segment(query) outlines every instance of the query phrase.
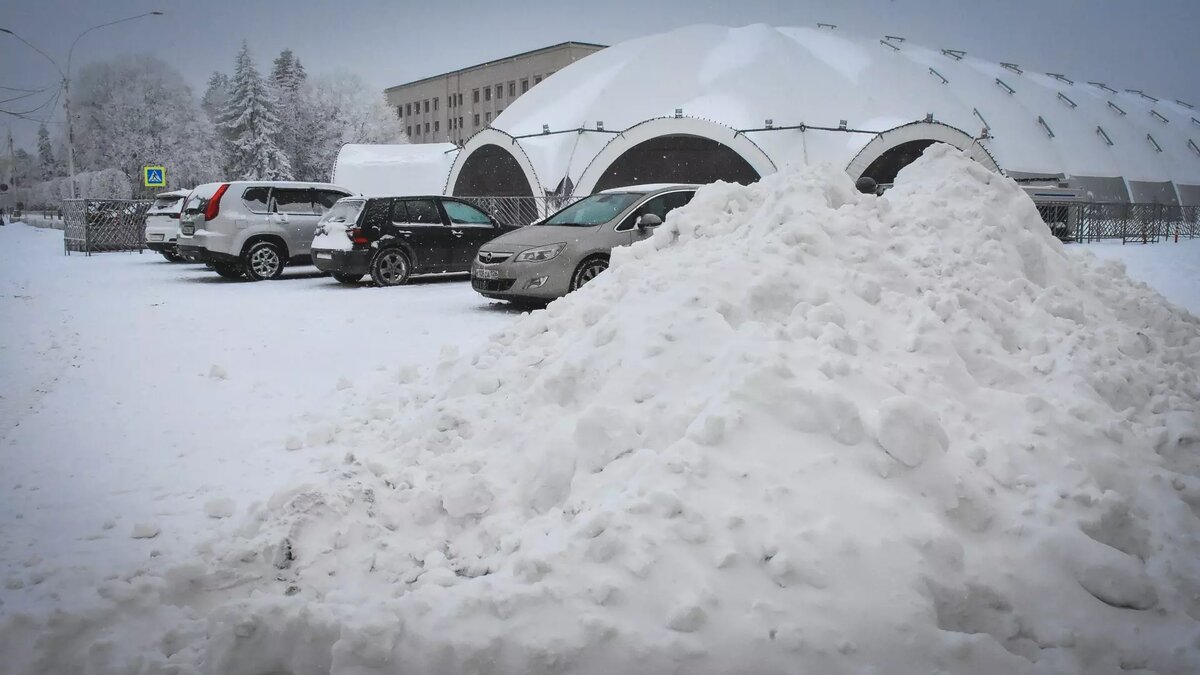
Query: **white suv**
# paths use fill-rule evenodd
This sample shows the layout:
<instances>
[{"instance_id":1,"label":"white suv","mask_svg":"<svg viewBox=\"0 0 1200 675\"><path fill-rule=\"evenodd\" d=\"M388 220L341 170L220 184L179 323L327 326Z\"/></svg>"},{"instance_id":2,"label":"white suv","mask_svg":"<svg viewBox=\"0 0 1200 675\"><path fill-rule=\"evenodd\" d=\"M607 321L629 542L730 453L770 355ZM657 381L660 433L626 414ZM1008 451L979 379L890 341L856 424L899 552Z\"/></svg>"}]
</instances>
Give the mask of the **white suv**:
<instances>
[{"instance_id":1,"label":"white suv","mask_svg":"<svg viewBox=\"0 0 1200 675\"><path fill-rule=\"evenodd\" d=\"M278 278L288 263L308 263L316 227L321 216L339 199L353 195L352 191L335 185L322 183L263 181L240 181L197 186L187 198L180 221L180 231L177 243L178 253L188 261L209 263L221 277L232 278L244 277L254 281Z\"/></svg>"},{"instance_id":2,"label":"white suv","mask_svg":"<svg viewBox=\"0 0 1200 675\"><path fill-rule=\"evenodd\" d=\"M145 242L148 249L160 253L170 262L183 261L176 250L180 213L185 199L189 193L186 189L157 194L154 201L146 215Z\"/></svg>"}]
</instances>

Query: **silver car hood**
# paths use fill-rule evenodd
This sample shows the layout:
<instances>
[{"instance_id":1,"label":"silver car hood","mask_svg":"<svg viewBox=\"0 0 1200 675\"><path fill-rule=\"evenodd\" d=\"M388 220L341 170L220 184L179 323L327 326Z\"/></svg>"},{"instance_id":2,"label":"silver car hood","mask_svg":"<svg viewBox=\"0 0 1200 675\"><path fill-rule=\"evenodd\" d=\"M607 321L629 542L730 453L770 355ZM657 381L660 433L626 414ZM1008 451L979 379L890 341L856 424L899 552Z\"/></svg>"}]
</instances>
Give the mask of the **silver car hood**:
<instances>
[{"instance_id":1,"label":"silver car hood","mask_svg":"<svg viewBox=\"0 0 1200 675\"><path fill-rule=\"evenodd\" d=\"M599 226L588 227L570 226L542 226L532 225L523 227L500 236L486 243L481 249L494 251L503 250L507 247L528 247L541 246L564 242L570 242L582 237L591 236Z\"/></svg>"}]
</instances>

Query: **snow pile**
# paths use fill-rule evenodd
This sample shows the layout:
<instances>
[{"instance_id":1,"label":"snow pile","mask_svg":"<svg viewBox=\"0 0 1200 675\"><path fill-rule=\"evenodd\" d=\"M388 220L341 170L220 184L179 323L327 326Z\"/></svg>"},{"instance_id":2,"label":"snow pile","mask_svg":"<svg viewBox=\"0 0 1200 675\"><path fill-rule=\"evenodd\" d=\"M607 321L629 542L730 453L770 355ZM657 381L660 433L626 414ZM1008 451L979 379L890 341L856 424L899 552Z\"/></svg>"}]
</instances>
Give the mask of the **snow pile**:
<instances>
[{"instance_id":1,"label":"snow pile","mask_svg":"<svg viewBox=\"0 0 1200 675\"><path fill-rule=\"evenodd\" d=\"M837 169L785 171L750 186L706 186L646 242L615 253L611 272L547 309L529 314L473 355L446 354L426 375L403 369L384 389L348 388L339 393L342 410L307 432L306 446L326 446L342 458L321 485L299 486L249 514L238 536L206 546L196 564L105 583L91 604L47 617L12 617L0 631L3 672L391 673L926 672L1019 673L1196 672L1200 667L1200 428L1200 322L1124 276L1117 265L1066 257L1018 186L936 145L882 198L861 196Z\"/></svg>"}]
</instances>

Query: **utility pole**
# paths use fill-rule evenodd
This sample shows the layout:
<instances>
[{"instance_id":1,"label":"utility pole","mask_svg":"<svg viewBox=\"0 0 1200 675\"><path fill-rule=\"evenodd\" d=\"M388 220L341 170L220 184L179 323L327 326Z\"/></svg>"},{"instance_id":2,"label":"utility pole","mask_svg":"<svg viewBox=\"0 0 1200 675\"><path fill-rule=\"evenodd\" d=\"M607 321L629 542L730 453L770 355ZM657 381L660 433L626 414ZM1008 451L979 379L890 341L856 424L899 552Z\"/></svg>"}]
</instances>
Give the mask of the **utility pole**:
<instances>
[{"instance_id":1,"label":"utility pole","mask_svg":"<svg viewBox=\"0 0 1200 675\"><path fill-rule=\"evenodd\" d=\"M9 198L5 199L8 203L5 211L11 215L15 201L15 157L12 134L10 125L7 130L8 166L6 185L8 186L8 191L4 194Z\"/></svg>"}]
</instances>

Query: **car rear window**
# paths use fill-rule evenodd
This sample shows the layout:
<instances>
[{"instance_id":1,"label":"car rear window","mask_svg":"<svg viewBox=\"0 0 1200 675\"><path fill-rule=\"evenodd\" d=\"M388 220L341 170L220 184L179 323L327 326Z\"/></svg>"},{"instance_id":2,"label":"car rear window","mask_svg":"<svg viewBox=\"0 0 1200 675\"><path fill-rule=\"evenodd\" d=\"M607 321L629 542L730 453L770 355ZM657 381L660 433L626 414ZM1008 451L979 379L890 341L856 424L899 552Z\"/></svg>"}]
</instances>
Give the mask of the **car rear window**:
<instances>
[{"instance_id":1,"label":"car rear window","mask_svg":"<svg viewBox=\"0 0 1200 675\"><path fill-rule=\"evenodd\" d=\"M156 198L150 209L152 211L159 211L170 210L183 198L179 196L172 196L170 197L162 197Z\"/></svg>"},{"instance_id":2,"label":"car rear window","mask_svg":"<svg viewBox=\"0 0 1200 675\"><path fill-rule=\"evenodd\" d=\"M245 189L242 198L244 204L248 210L254 213L267 213L268 200L270 189L267 187L253 187Z\"/></svg>"}]
</instances>

